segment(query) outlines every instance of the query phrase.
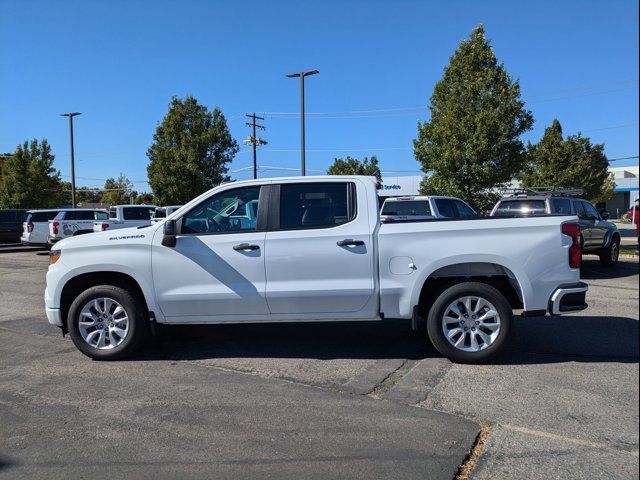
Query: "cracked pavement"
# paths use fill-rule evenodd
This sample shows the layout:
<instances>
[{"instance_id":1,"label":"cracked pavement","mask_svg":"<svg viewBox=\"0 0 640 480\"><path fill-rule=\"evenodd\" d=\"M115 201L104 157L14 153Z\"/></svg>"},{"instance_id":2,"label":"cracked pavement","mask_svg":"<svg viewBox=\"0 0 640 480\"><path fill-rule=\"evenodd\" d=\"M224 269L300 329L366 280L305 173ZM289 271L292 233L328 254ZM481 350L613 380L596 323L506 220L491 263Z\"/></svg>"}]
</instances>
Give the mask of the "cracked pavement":
<instances>
[{"instance_id":1,"label":"cracked pavement","mask_svg":"<svg viewBox=\"0 0 640 480\"><path fill-rule=\"evenodd\" d=\"M482 423L489 426L489 436L471 478L638 478L638 261L625 259L614 271L600 268L594 257L585 257L583 277L590 286L588 311L557 318L517 318L510 349L496 364L480 366L450 364L403 321L167 327L133 360L114 363L91 362L45 321L42 296L47 255L19 248L5 253L0 251L0 478L50 478L120 474L135 478L201 477L352 478L452 478L471 447Z\"/></svg>"}]
</instances>

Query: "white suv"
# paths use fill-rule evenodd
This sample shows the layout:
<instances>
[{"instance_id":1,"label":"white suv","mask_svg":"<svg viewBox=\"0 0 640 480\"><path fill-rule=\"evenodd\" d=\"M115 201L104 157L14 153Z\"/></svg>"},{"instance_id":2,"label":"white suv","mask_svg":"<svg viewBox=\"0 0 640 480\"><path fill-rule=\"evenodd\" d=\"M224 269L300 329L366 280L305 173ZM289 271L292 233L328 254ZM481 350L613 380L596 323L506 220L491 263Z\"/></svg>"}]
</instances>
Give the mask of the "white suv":
<instances>
[{"instance_id":1,"label":"white suv","mask_svg":"<svg viewBox=\"0 0 640 480\"><path fill-rule=\"evenodd\" d=\"M49 231L48 221L56 217L61 210L62 209L48 209L44 210L31 210L27 212L27 216L25 221L23 224L23 233L21 237L21 242L23 245L36 246L47 246L47 242Z\"/></svg>"}]
</instances>

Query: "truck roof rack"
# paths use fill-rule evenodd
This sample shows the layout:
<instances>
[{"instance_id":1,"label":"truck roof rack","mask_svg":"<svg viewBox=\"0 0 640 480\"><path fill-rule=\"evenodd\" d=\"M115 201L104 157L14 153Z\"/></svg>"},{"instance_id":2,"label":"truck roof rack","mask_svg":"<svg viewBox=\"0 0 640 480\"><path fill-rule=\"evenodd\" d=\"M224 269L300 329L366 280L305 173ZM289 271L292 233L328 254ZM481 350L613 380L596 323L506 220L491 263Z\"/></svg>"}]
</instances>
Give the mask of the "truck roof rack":
<instances>
[{"instance_id":1,"label":"truck roof rack","mask_svg":"<svg viewBox=\"0 0 640 480\"><path fill-rule=\"evenodd\" d=\"M500 189L500 193L506 196L507 195L516 197L519 196L528 196L532 195L545 196L556 196L569 197L580 196L584 193L583 189L572 187L527 187L525 188L504 188Z\"/></svg>"}]
</instances>

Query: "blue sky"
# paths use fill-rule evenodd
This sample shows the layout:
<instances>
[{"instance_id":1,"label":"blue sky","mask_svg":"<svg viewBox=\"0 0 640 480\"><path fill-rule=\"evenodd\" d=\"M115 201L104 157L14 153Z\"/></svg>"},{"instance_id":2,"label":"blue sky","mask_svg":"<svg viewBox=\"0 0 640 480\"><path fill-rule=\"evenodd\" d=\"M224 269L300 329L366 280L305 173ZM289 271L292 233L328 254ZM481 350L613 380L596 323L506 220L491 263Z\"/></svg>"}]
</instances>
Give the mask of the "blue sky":
<instances>
[{"instance_id":1,"label":"blue sky","mask_svg":"<svg viewBox=\"0 0 640 480\"><path fill-rule=\"evenodd\" d=\"M428 98L455 48L479 22L484 24L500 62L521 82L523 96L537 123L524 139L536 141L554 117L559 118L567 134L581 130L595 142L605 142L608 158L638 156L638 3L634 1L499 2L495 1L320 1L314 2L286 1L56 1L0 0L0 152L10 152L24 139L46 137L52 145L58 170L69 179L68 123L57 114L68 111L84 112L76 121L76 174L80 185L101 186L104 179L122 172L146 191L146 152L158 121L165 115L170 96L191 94L210 107L219 106L228 118L232 134L239 142L249 134L242 115L247 112L285 112L264 114L268 144L259 151L258 162L265 167L295 168L299 166L299 120L294 114L299 108L298 82L285 77L285 73L316 68L321 74L307 79L307 170L325 170L336 156L378 156L383 171L417 174L420 165L413 159L412 144L418 120L428 119ZM232 171L251 166L251 153L244 146L231 165ZM284 171L264 170L260 176L280 175ZM235 173L234 178L249 178L250 170ZM638 158L614 164L638 164Z\"/></svg>"}]
</instances>

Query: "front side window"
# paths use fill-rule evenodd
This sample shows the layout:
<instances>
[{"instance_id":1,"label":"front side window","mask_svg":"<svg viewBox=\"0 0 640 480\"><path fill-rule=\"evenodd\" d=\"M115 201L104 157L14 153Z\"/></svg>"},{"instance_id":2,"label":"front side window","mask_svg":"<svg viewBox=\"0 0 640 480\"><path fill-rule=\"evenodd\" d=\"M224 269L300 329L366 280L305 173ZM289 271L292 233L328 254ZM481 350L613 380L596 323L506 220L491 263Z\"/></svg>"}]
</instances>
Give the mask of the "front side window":
<instances>
[{"instance_id":1,"label":"front side window","mask_svg":"<svg viewBox=\"0 0 640 480\"><path fill-rule=\"evenodd\" d=\"M280 229L329 228L349 222L355 218L356 214L355 196L351 192L355 192L354 184L350 182L325 182L323 183L286 184L280 185Z\"/></svg>"},{"instance_id":2,"label":"front side window","mask_svg":"<svg viewBox=\"0 0 640 480\"><path fill-rule=\"evenodd\" d=\"M117 209L115 209L113 208L109 210L109 218L112 219L117 219Z\"/></svg>"},{"instance_id":3,"label":"front side window","mask_svg":"<svg viewBox=\"0 0 640 480\"><path fill-rule=\"evenodd\" d=\"M431 212L428 200L398 200L394 201L386 201L383 207L381 215L417 216L430 216Z\"/></svg>"},{"instance_id":4,"label":"front side window","mask_svg":"<svg viewBox=\"0 0 640 480\"><path fill-rule=\"evenodd\" d=\"M554 198L552 201L555 214L563 214L567 215L571 214L571 200L567 198Z\"/></svg>"},{"instance_id":5,"label":"front side window","mask_svg":"<svg viewBox=\"0 0 640 480\"><path fill-rule=\"evenodd\" d=\"M189 234L231 233L238 232L257 231L257 214L260 192L260 186L228 190L215 195L205 200L182 217L182 223L181 234Z\"/></svg>"},{"instance_id":6,"label":"front side window","mask_svg":"<svg viewBox=\"0 0 640 480\"><path fill-rule=\"evenodd\" d=\"M97 211L93 212L95 216L95 220L101 221L104 220L108 220L109 218L109 213L104 211Z\"/></svg>"},{"instance_id":7,"label":"front side window","mask_svg":"<svg viewBox=\"0 0 640 480\"><path fill-rule=\"evenodd\" d=\"M453 218L458 216L457 212L454 205L453 201L449 199L436 199L435 202L438 210L441 216L448 218Z\"/></svg>"},{"instance_id":8,"label":"front side window","mask_svg":"<svg viewBox=\"0 0 640 480\"><path fill-rule=\"evenodd\" d=\"M597 211L594 206L590 203L586 201L585 201L580 202L583 204L586 214L587 218L590 219L598 219L599 215Z\"/></svg>"}]
</instances>

